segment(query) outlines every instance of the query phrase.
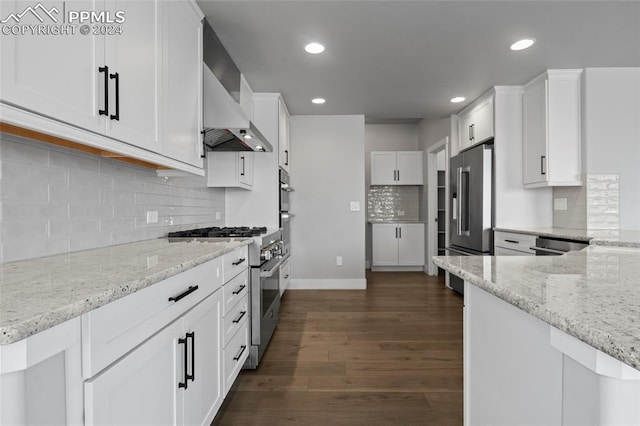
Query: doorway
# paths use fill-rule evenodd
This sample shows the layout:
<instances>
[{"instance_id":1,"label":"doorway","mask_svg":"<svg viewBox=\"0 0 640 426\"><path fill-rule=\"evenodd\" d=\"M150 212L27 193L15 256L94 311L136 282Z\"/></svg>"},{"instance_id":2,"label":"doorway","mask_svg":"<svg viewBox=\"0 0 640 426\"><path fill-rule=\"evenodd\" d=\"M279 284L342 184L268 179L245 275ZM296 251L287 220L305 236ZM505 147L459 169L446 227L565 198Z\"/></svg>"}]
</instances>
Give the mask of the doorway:
<instances>
[{"instance_id":1,"label":"doorway","mask_svg":"<svg viewBox=\"0 0 640 426\"><path fill-rule=\"evenodd\" d=\"M427 251L428 255L427 270L428 275L434 276L438 274L438 268L432 261L432 256L445 255L444 249L448 246L449 242L448 230L449 226L448 219L449 179L448 170L449 148L449 138L445 137L436 143L427 147L427 225Z\"/></svg>"}]
</instances>

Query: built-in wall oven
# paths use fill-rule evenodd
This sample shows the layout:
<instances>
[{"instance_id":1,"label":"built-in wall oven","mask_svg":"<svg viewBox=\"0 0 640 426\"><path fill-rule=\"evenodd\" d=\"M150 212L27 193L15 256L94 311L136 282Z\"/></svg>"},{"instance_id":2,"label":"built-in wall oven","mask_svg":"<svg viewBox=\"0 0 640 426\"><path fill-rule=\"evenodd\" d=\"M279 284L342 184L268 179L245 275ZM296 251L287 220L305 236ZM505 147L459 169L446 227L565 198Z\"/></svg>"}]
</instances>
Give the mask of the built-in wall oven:
<instances>
[{"instance_id":1,"label":"built-in wall oven","mask_svg":"<svg viewBox=\"0 0 640 426\"><path fill-rule=\"evenodd\" d=\"M283 255L286 257L290 254L290 219L292 216L290 209L290 194L294 189L290 186L289 175L285 170L281 169L279 170L280 186L280 198L279 202L280 226L282 230L282 238L284 245Z\"/></svg>"}]
</instances>

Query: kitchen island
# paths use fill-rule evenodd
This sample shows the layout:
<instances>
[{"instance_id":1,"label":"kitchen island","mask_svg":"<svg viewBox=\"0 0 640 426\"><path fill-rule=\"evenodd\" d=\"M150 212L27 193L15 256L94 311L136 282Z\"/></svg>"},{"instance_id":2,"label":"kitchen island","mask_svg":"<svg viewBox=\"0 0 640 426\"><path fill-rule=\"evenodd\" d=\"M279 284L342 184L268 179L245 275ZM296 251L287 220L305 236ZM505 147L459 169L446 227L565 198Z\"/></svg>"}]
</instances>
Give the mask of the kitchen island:
<instances>
[{"instance_id":1,"label":"kitchen island","mask_svg":"<svg viewBox=\"0 0 640 426\"><path fill-rule=\"evenodd\" d=\"M464 337L465 345L465 424L640 424L640 249L631 247L593 246L560 256L500 256L496 257L452 256L434 257L435 264L465 280Z\"/></svg>"}]
</instances>

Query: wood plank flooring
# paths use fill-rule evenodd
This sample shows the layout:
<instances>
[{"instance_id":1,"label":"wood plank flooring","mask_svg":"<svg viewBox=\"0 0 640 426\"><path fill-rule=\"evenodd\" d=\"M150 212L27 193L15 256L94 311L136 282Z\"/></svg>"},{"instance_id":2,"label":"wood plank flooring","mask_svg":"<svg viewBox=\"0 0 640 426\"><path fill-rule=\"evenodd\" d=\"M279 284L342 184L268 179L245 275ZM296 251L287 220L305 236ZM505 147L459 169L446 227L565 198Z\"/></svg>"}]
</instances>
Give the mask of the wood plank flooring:
<instances>
[{"instance_id":1,"label":"wood plank flooring","mask_svg":"<svg viewBox=\"0 0 640 426\"><path fill-rule=\"evenodd\" d=\"M367 291L288 291L283 298L280 323L258 369L241 373L214 422L215 426L240 425L462 425L462 298L444 287L443 277L430 277L418 272L394 273L368 272L368 287Z\"/></svg>"}]
</instances>

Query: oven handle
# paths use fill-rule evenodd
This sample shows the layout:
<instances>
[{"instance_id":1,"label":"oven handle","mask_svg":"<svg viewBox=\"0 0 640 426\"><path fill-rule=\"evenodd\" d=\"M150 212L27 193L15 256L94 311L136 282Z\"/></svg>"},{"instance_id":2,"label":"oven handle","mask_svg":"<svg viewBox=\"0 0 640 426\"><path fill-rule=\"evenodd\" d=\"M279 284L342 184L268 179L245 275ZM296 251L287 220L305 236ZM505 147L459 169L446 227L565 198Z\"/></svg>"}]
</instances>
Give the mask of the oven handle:
<instances>
[{"instance_id":1,"label":"oven handle","mask_svg":"<svg viewBox=\"0 0 640 426\"><path fill-rule=\"evenodd\" d=\"M534 246L533 247L529 247L531 250L536 251L540 251L540 252L552 254L557 255L562 255L566 253L566 252L563 251L546 248Z\"/></svg>"},{"instance_id":2,"label":"oven handle","mask_svg":"<svg viewBox=\"0 0 640 426\"><path fill-rule=\"evenodd\" d=\"M264 271L261 268L260 273L260 278L268 278L272 276L279 268L283 261L283 258L280 258L278 262L276 262L272 268L268 270Z\"/></svg>"}]
</instances>

